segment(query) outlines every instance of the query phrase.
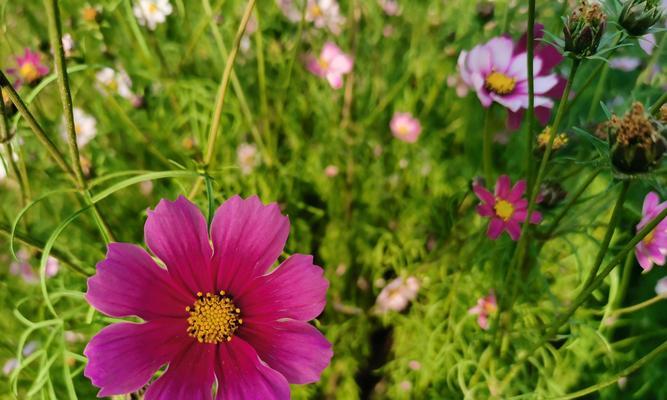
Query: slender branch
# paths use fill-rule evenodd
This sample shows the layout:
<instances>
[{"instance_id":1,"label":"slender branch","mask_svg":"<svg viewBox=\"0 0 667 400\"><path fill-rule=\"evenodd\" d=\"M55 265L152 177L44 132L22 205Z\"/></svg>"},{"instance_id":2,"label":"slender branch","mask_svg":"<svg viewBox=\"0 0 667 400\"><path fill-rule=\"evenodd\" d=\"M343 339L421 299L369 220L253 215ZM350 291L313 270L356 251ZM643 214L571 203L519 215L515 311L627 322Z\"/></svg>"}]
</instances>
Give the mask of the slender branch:
<instances>
[{"instance_id":1,"label":"slender branch","mask_svg":"<svg viewBox=\"0 0 667 400\"><path fill-rule=\"evenodd\" d=\"M492 107L490 107L485 110L485 116L483 128L483 157L482 161L483 173L488 185L491 185L493 181L493 133L491 129Z\"/></svg>"},{"instance_id":2,"label":"slender branch","mask_svg":"<svg viewBox=\"0 0 667 400\"><path fill-rule=\"evenodd\" d=\"M611 315L612 318L622 316L620 315L631 313L652 305L663 300L665 300L665 296L659 295L651 298L643 302L630 306L623 308L618 309L614 311Z\"/></svg>"},{"instance_id":3,"label":"slender branch","mask_svg":"<svg viewBox=\"0 0 667 400\"><path fill-rule=\"evenodd\" d=\"M534 65L534 52L535 22L535 0L529 0L528 21L527 44L527 60L528 82L528 111L527 109L528 131L526 137L527 142L526 149L526 176L529 189L532 187L533 171L533 156L532 151L534 140L535 118L534 114L535 110Z\"/></svg>"},{"instance_id":4,"label":"slender branch","mask_svg":"<svg viewBox=\"0 0 667 400\"><path fill-rule=\"evenodd\" d=\"M29 196L29 187L26 179L13 157L14 153L12 147L11 140L11 136L8 123L4 101L0 100L0 143L2 143L7 155L7 162L16 176L19 184L23 206L28 202Z\"/></svg>"},{"instance_id":5,"label":"slender branch","mask_svg":"<svg viewBox=\"0 0 667 400\"><path fill-rule=\"evenodd\" d=\"M667 103L667 91L661 95L661 97L650 107L649 111L651 115L657 115L661 108L663 104Z\"/></svg>"},{"instance_id":6,"label":"slender branch","mask_svg":"<svg viewBox=\"0 0 667 400\"><path fill-rule=\"evenodd\" d=\"M602 169L598 168L591 173L587 179L582 183L576 191L570 198L558 215L555 218L545 235L547 238L551 237L561 221L567 215L569 211L579 199L581 196L600 173Z\"/></svg>"},{"instance_id":7,"label":"slender branch","mask_svg":"<svg viewBox=\"0 0 667 400\"><path fill-rule=\"evenodd\" d=\"M204 155L204 163L208 169L213 166L216 147L216 143L220 126L223 108L233 67L239 48L241 39L244 33L255 5L255 0L249 0L247 4L239 26L228 58L223 73L221 80L217 97L216 104L209 132L206 151ZM194 196L200 188L203 182L203 178L198 178L190 193L190 197Z\"/></svg>"}]
</instances>

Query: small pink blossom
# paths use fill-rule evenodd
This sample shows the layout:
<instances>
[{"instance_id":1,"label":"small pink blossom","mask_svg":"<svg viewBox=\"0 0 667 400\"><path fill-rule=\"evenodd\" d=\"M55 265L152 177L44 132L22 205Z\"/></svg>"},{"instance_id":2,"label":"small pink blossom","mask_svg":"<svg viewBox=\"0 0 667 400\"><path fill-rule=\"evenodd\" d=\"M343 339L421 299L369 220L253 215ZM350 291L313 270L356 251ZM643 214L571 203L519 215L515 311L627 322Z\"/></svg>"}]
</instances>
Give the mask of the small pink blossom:
<instances>
[{"instance_id":1,"label":"small pink blossom","mask_svg":"<svg viewBox=\"0 0 667 400\"><path fill-rule=\"evenodd\" d=\"M626 72L631 72L637 69L641 64L641 60L635 57L630 57L624 56L622 57L615 57L609 60L609 66L614 69L620 70Z\"/></svg>"},{"instance_id":2,"label":"small pink blossom","mask_svg":"<svg viewBox=\"0 0 667 400\"><path fill-rule=\"evenodd\" d=\"M38 82L43 77L49 73L49 68L41 62L41 55L37 52L32 52L29 48L25 48L23 56L15 56L16 64L16 68L11 68L7 69L7 72L16 78L14 84L17 89L24 85L32 85Z\"/></svg>"},{"instance_id":3,"label":"small pink blossom","mask_svg":"<svg viewBox=\"0 0 667 400\"><path fill-rule=\"evenodd\" d=\"M378 0L379 5L388 16L395 16L400 14L400 7L397 0Z\"/></svg>"},{"instance_id":4,"label":"small pink blossom","mask_svg":"<svg viewBox=\"0 0 667 400\"><path fill-rule=\"evenodd\" d=\"M307 21L312 22L316 28L325 28L335 35L339 35L346 19L340 14L340 8L338 2L335 0L308 0L307 8L305 17Z\"/></svg>"},{"instance_id":5,"label":"small pink blossom","mask_svg":"<svg viewBox=\"0 0 667 400\"><path fill-rule=\"evenodd\" d=\"M478 315L477 321L479 326L484 330L489 330L489 316L497 311L497 303L495 295L492 290L487 296L479 299L476 305L468 310L468 314L474 315Z\"/></svg>"},{"instance_id":6,"label":"small pink blossom","mask_svg":"<svg viewBox=\"0 0 667 400\"><path fill-rule=\"evenodd\" d=\"M343 84L343 75L347 74L352 71L353 63L353 58L344 52L332 42L326 42L319 57L314 57L313 55L309 55L306 60L306 65L308 70L315 75L327 79L332 88L337 89L341 88Z\"/></svg>"},{"instance_id":7,"label":"small pink blossom","mask_svg":"<svg viewBox=\"0 0 667 400\"><path fill-rule=\"evenodd\" d=\"M418 119L414 118L411 113L396 112L392 118L390 125L391 131L396 138L407 143L415 143L418 139L421 133L422 129L421 125Z\"/></svg>"},{"instance_id":8,"label":"small pink blossom","mask_svg":"<svg viewBox=\"0 0 667 400\"><path fill-rule=\"evenodd\" d=\"M376 301L376 306L379 313L386 313L389 311L394 311L399 312L405 309L411 301L415 299L420 288L420 284L417 278L411 276L405 279L398 277L388 284L380 293Z\"/></svg>"},{"instance_id":9,"label":"small pink blossom","mask_svg":"<svg viewBox=\"0 0 667 400\"><path fill-rule=\"evenodd\" d=\"M648 272L653 268L654 264L661 266L665 264L667 253L667 218L665 218L641 241L635 246L635 254L638 261L644 272ZM667 201L661 203L658 194L654 192L649 192L645 198L642 211L643 216L640 222L636 227L637 231L641 230L667 208Z\"/></svg>"},{"instance_id":10,"label":"small pink blossom","mask_svg":"<svg viewBox=\"0 0 667 400\"><path fill-rule=\"evenodd\" d=\"M488 109L495 101L509 110L508 126L512 131L519 128L524 112L528 107L527 40L525 36L516 44L507 36L496 37L484 44L474 47L470 52L462 51L458 60L459 73L466 84L475 91L482 105ZM551 70L562 61L563 57L554 47L541 43L540 40L543 36L543 26L537 25L535 34L536 38L535 55L533 59L536 115L543 124L547 124L554 104L553 98L561 96L565 81Z\"/></svg>"},{"instance_id":11,"label":"small pink blossom","mask_svg":"<svg viewBox=\"0 0 667 400\"><path fill-rule=\"evenodd\" d=\"M417 371L421 369L422 367L421 363L418 361L416 360L412 360L408 362L408 367L412 370Z\"/></svg>"},{"instance_id":12,"label":"small pink blossom","mask_svg":"<svg viewBox=\"0 0 667 400\"><path fill-rule=\"evenodd\" d=\"M667 277L666 277L659 279L656 284L655 289L656 295L660 296L667 297Z\"/></svg>"},{"instance_id":13,"label":"small pink blossom","mask_svg":"<svg viewBox=\"0 0 667 400\"><path fill-rule=\"evenodd\" d=\"M507 175L503 175L498 178L495 187L495 192L493 194L481 185L473 185L474 192L483 203L476 207L478 214L491 219L488 229L487 234L493 240L497 239L503 231L506 231L514 241L518 240L521 233L521 228L520 223L525 223L527 216L528 201L523 198L526 190L526 180L519 180L512 188L510 179ZM542 219L540 212L534 211L531 216L530 224L538 224Z\"/></svg>"},{"instance_id":14,"label":"small pink blossom","mask_svg":"<svg viewBox=\"0 0 667 400\"><path fill-rule=\"evenodd\" d=\"M330 178L333 177L337 176L339 172L339 168L337 166L333 165L328 165L325 169L325 175Z\"/></svg>"}]
</instances>

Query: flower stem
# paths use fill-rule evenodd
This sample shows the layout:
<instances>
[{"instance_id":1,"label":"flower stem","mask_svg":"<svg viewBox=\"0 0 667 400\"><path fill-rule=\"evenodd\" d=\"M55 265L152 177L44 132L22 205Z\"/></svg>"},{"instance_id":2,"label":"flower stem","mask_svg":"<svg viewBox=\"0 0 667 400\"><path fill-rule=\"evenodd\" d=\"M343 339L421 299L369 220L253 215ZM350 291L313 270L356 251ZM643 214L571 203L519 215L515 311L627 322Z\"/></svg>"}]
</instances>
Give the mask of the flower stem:
<instances>
[{"instance_id":1,"label":"flower stem","mask_svg":"<svg viewBox=\"0 0 667 400\"><path fill-rule=\"evenodd\" d=\"M11 142L12 137L11 136L7 119L4 101L0 100L0 143L2 143L7 156L7 162L14 174L16 175L21 194L22 206L25 206L29 200L30 193L28 182L26 178L17 164L14 158L14 153Z\"/></svg>"},{"instance_id":2,"label":"flower stem","mask_svg":"<svg viewBox=\"0 0 667 400\"><path fill-rule=\"evenodd\" d=\"M595 115L596 111L600 107L600 103L607 79L609 71L609 62L602 63L602 70L595 76L600 76L592 99L590 105L589 110L586 121L590 122L594 120Z\"/></svg>"},{"instance_id":3,"label":"flower stem","mask_svg":"<svg viewBox=\"0 0 667 400\"><path fill-rule=\"evenodd\" d=\"M207 141L207 147L204 156L204 163L207 169L213 167L216 147L216 143L220 126L223 108L229 83L235 60L239 50L240 42L245 30L255 5L255 0L249 0L247 4L239 26L228 58L224 69L219 88L215 107ZM193 187L190 193L191 198L199 191L203 182L203 178L198 178Z\"/></svg>"},{"instance_id":4,"label":"flower stem","mask_svg":"<svg viewBox=\"0 0 667 400\"><path fill-rule=\"evenodd\" d=\"M548 239L554 232L562 220L590 185L600 173L601 169L597 167L588 177L579 187L576 191L570 198L558 215L555 218L545 235Z\"/></svg>"},{"instance_id":5,"label":"flower stem","mask_svg":"<svg viewBox=\"0 0 667 400\"><path fill-rule=\"evenodd\" d=\"M527 141L526 150L526 171L527 187L531 189L532 185L534 164L532 150L534 140L535 118L534 112L535 110L534 69L534 51L535 21L535 0L529 0L528 19L527 46L527 61L528 83L528 108L527 112L528 130L526 137Z\"/></svg>"},{"instance_id":6,"label":"flower stem","mask_svg":"<svg viewBox=\"0 0 667 400\"><path fill-rule=\"evenodd\" d=\"M667 91L661 95L661 97L649 108L649 113L653 115L657 115L661 108L663 104L667 103Z\"/></svg>"},{"instance_id":7,"label":"flower stem","mask_svg":"<svg viewBox=\"0 0 667 400\"><path fill-rule=\"evenodd\" d=\"M55 72L57 76L57 82L63 108L67 139L72 168L76 179L77 186L86 201L91 207L95 221L106 243L113 241L113 236L107 224L96 205L92 203L91 196L88 190L80 160L73 114L72 100L66 68L62 40L62 32L59 11L58 0L44 0L46 11L47 9L50 42L54 55Z\"/></svg>"},{"instance_id":8,"label":"flower stem","mask_svg":"<svg viewBox=\"0 0 667 400\"><path fill-rule=\"evenodd\" d=\"M483 159L482 161L484 177L489 185L493 182L493 164L492 153L493 137L493 133L491 129L492 109L490 106L486 111L483 130Z\"/></svg>"}]
</instances>

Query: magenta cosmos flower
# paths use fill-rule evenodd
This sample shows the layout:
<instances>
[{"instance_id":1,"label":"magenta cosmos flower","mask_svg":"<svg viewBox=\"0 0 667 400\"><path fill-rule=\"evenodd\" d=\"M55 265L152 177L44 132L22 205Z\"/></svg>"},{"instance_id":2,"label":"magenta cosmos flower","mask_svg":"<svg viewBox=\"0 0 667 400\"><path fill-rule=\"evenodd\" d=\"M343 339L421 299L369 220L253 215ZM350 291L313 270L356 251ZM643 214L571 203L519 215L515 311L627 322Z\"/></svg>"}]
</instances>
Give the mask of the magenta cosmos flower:
<instances>
[{"instance_id":1,"label":"magenta cosmos flower","mask_svg":"<svg viewBox=\"0 0 667 400\"><path fill-rule=\"evenodd\" d=\"M507 175L503 175L498 178L495 187L494 195L481 185L473 185L474 192L482 202L477 208L478 215L492 219L488 228L487 235L493 240L497 239L503 231L507 231L511 238L516 241L520 237L521 229L520 223L525 223L527 216L528 201L523 198L526 190L526 180L519 180L512 188L510 179ZM539 212L534 211L531 216L531 223L537 224L541 221L542 217Z\"/></svg>"},{"instance_id":2,"label":"magenta cosmos flower","mask_svg":"<svg viewBox=\"0 0 667 400\"><path fill-rule=\"evenodd\" d=\"M332 42L326 42L319 57L315 57L311 55L307 57L306 62L307 69L316 76L326 78L332 88L337 89L341 88L343 84L343 75L351 72L353 65L353 58L345 53Z\"/></svg>"},{"instance_id":3,"label":"magenta cosmos flower","mask_svg":"<svg viewBox=\"0 0 667 400\"><path fill-rule=\"evenodd\" d=\"M115 323L101 330L87 346L84 353L89 359L84 374L100 389L99 397L133 392L143 387L161 366L168 365L166 371L150 385L145 395L146 399L178 399L197 400L212 399L212 387L217 380L217 399L288 399L290 395L289 383L303 384L317 381L332 357L332 346L317 329L306 322L318 316L325 306L328 283L321 268L313 264L312 256L297 254L291 256L271 272L266 273L281 254L290 230L289 218L282 215L277 204L264 206L257 197L245 199L235 196L220 206L214 216L209 233L205 218L196 206L182 196L173 202L162 200L153 211L149 210L144 232L147 246L166 268L161 267L142 247L125 243L110 243L106 258L97 264L97 273L89 279L86 298L96 309L112 317L138 316L144 323Z\"/></svg>"},{"instance_id":4,"label":"magenta cosmos flower","mask_svg":"<svg viewBox=\"0 0 667 400\"><path fill-rule=\"evenodd\" d=\"M461 77L466 84L475 91L482 105L488 109L494 101L509 109L508 128L515 130L519 128L524 112L528 107L528 100L527 40L525 35L516 45L508 36L497 37L484 44L474 47L470 52L462 51L458 60L458 66ZM547 124L554 104L552 98L561 96L564 89L564 80L555 74L551 73L552 69L562 61L562 56L554 47L544 44L538 44L535 49L534 64L535 101L536 115L542 124ZM535 35L537 41L543 37L543 26L536 25Z\"/></svg>"},{"instance_id":5,"label":"magenta cosmos flower","mask_svg":"<svg viewBox=\"0 0 667 400\"><path fill-rule=\"evenodd\" d=\"M651 270L654 264L661 266L665 264L667 253L667 218L665 218L641 241L635 246L635 255L640 265L646 273ZM636 227L637 231L641 230L667 208L667 201L661 203L658 194L654 192L649 192L645 198L642 211L643 216L640 222Z\"/></svg>"},{"instance_id":6,"label":"magenta cosmos flower","mask_svg":"<svg viewBox=\"0 0 667 400\"><path fill-rule=\"evenodd\" d=\"M30 49L26 48L23 56L16 56L16 68L11 68L7 69L7 72L16 78L14 84L17 89L24 85L24 84L31 85L35 83L41 78L49 73L49 68L41 62L41 55L37 52L32 52Z\"/></svg>"},{"instance_id":7,"label":"magenta cosmos flower","mask_svg":"<svg viewBox=\"0 0 667 400\"><path fill-rule=\"evenodd\" d=\"M420 122L409 113L396 112L393 116L390 122L390 128L394 136L400 140L409 143L415 143L418 139L421 133L422 129Z\"/></svg>"},{"instance_id":8,"label":"magenta cosmos flower","mask_svg":"<svg viewBox=\"0 0 667 400\"><path fill-rule=\"evenodd\" d=\"M468 313L472 315L477 315L477 322L480 327L484 330L489 330L489 316L497 311L497 303L495 295L492 290L488 295L479 299L476 305L468 310Z\"/></svg>"}]
</instances>

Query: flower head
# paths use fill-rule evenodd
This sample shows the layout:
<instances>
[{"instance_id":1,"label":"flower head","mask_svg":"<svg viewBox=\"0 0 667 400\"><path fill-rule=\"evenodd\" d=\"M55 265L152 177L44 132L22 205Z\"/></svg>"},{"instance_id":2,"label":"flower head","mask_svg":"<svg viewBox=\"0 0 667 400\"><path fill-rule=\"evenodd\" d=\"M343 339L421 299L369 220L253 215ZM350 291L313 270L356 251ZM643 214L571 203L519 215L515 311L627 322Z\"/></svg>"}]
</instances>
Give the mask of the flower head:
<instances>
[{"instance_id":1,"label":"flower head","mask_svg":"<svg viewBox=\"0 0 667 400\"><path fill-rule=\"evenodd\" d=\"M497 311L497 303L495 295L492 290L487 296L478 299L476 306L473 307L468 310L468 313L472 315L477 315L477 321L479 326L484 330L489 330L489 316L493 314Z\"/></svg>"},{"instance_id":2,"label":"flower head","mask_svg":"<svg viewBox=\"0 0 667 400\"><path fill-rule=\"evenodd\" d=\"M164 23L168 15L169 15L173 12L173 8L169 1L170 0L140 0L133 6L133 12L138 22L142 26L146 26L151 30L155 30L158 25Z\"/></svg>"},{"instance_id":3,"label":"flower head","mask_svg":"<svg viewBox=\"0 0 667 400\"><path fill-rule=\"evenodd\" d=\"M73 55L76 45L73 38L71 34L67 33L63 35L61 40L65 57L69 58Z\"/></svg>"},{"instance_id":4,"label":"flower head","mask_svg":"<svg viewBox=\"0 0 667 400\"><path fill-rule=\"evenodd\" d=\"M351 72L353 65L353 58L345 53L332 42L326 42L319 57L315 57L311 55L307 57L306 62L307 69L316 76L326 78L332 88L337 89L341 88L343 84L343 75Z\"/></svg>"},{"instance_id":5,"label":"flower head","mask_svg":"<svg viewBox=\"0 0 667 400\"><path fill-rule=\"evenodd\" d=\"M73 110L74 127L76 135L76 139L78 147L81 148L90 142L97 134L97 120L92 116L88 114L78 107L74 107ZM64 119L63 119L60 130L62 139L67 140L68 135Z\"/></svg>"},{"instance_id":6,"label":"flower head","mask_svg":"<svg viewBox=\"0 0 667 400\"><path fill-rule=\"evenodd\" d=\"M390 311L394 311L399 312L405 309L411 301L413 301L416 297L420 287L419 281L414 277L411 276L405 279L399 276L382 289L376 301L376 308L379 313L386 313Z\"/></svg>"},{"instance_id":7,"label":"flower head","mask_svg":"<svg viewBox=\"0 0 667 400\"><path fill-rule=\"evenodd\" d=\"M316 28L326 28L335 35L340 35L342 26L345 22L345 18L341 16L339 4L336 0L308 0L305 18L307 21L312 22Z\"/></svg>"},{"instance_id":8,"label":"flower head","mask_svg":"<svg viewBox=\"0 0 667 400\"><path fill-rule=\"evenodd\" d=\"M392 133L397 139L409 143L415 143L421 134L422 128L420 122L409 113L396 112L391 119L390 126Z\"/></svg>"},{"instance_id":9,"label":"flower head","mask_svg":"<svg viewBox=\"0 0 667 400\"><path fill-rule=\"evenodd\" d=\"M7 69L7 72L15 77L14 86L19 89L23 84L30 85L34 85L39 82L40 79L49 73L49 68L42 63L40 54L38 52L34 52L25 47L24 54L15 57L16 67Z\"/></svg>"},{"instance_id":10,"label":"flower head","mask_svg":"<svg viewBox=\"0 0 667 400\"><path fill-rule=\"evenodd\" d=\"M458 60L458 68L462 79L471 89L475 90L478 97L483 106L488 108L495 102L499 103L510 111L508 125L511 130L518 130L524 111L528 106L527 40L523 37L516 45L509 37L502 36L493 38L489 42L475 47L470 51L462 51ZM562 57L554 47L547 45L536 45L534 60L535 105L538 118L543 124L547 123L550 117L550 110L554 104L552 98L560 96L564 88L562 79L550 71L562 61ZM541 25L536 27L536 38L540 39L543 35L543 29Z\"/></svg>"},{"instance_id":11,"label":"flower head","mask_svg":"<svg viewBox=\"0 0 667 400\"><path fill-rule=\"evenodd\" d=\"M135 96L132 91L132 81L126 72L122 69L116 71L109 67L105 67L96 73L96 87L104 95L117 94L128 100L133 100Z\"/></svg>"},{"instance_id":12,"label":"flower head","mask_svg":"<svg viewBox=\"0 0 667 400\"><path fill-rule=\"evenodd\" d=\"M567 18L563 29L565 44L564 50L577 57L586 57L596 53L598 47L606 26L607 17L599 3L595 2L591 3L587 0L581 0L580 3Z\"/></svg>"},{"instance_id":13,"label":"flower head","mask_svg":"<svg viewBox=\"0 0 667 400\"><path fill-rule=\"evenodd\" d=\"M514 241L518 240L521 233L521 228L520 223L526 223L527 213L528 201L523 198L526 188L526 180L519 180L512 188L510 179L507 175L503 175L498 178L495 187L495 193L491 193L487 189L480 185L473 185L474 192L482 202L477 208L478 215L492 219L488 228L487 235L493 240L497 239L503 231L507 232ZM534 211L531 216L530 223L537 224L541 221L542 217L539 212Z\"/></svg>"},{"instance_id":14,"label":"flower head","mask_svg":"<svg viewBox=\"0 0 667 400\"><path fill-rule=\"evenodd\" d=\"M644 106L636 101L622 119L613 115L607 126L611 147L611 160L616 170L624 174L635 174L646 173L657 167L667 149L667 142L662 133L664 126L645 112Z\"/></svg>"},{"instance_id":15,"label":"flower head","mask_svg":"<svg viewBox=\"0 0 667 400\"><path fill-rule=\"evenodd\" d=\"M656 295L661 296L667 296L667 277L664 277L659 280L656 284L655 289Z\"/></svg>"},{"instance_id":16,"label":"flower head","mask_svg":"<svg viewBox=\"0 0 667 400\"><path fill-rule=\"evenodd\" d=\"M654 264L661 266L665 264L667 253L667 218L665 218L641 241L635 247L635 254L638 261L643 270L647 271L651 270ZM644 200L642 212L642 218L640 222L636 227L637 231L641 230L667 208L667 201L661 203L658 194L654 192L649 192Z\"/></svg>"},{"instance_id":17,"label":"flower head","mask_svg":"<svg viewBox=\"0 0 667 400\"><path fill-rule=\"evenodd\" d=\"M626 0L619 15L618 21L620 26L633 36L643 36L662 18L663 14L659 0Z\"/></svg>"},{"instance_id":18,"label":"flower head","mask_svg":"<svg viewBox=\"0 0 667 400\"><path fill-rule=\"evenodd\" d=\"M237 149L237 155L238 163L241 169L242 175L248 175L259 165L261 160L255 144L241 143Z\"/></svg>"},{"instance_id":19,"label":"flower head","mask_svg":"<svg viewBox=\"0 0 667 400\"><path fill-rule=\"evenodd\" d=\"M196 206L181 196L174 202L163 200L148 215L144 231L147 247L167 268L162 267L141 247L125 243L110 243L105 259L97 264L97 273L88 280L87 300L99 311L116 318L136 316L146 321L142 323L115 323L103 329L90 342L83 353L89 358L84 373L100 389L99 396L111 396L135 391L147 384L158 369L168 363L167 371L149 385L145 399L210 399L213 385L217 379L217 399L256 398L289 398L289 383L303 384L317 381L332 356L331 345L318 330L306 322L320 315L325 305L328 283L321 268L315 265L311 256L293 254L269 273L270 268L282 253L291 227L288 218L282 215L277 204L263 205L257 197L245 199L235 196L223 203L216 211L209 230L206 219Z\"/></svg>"}]
</instances>

